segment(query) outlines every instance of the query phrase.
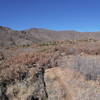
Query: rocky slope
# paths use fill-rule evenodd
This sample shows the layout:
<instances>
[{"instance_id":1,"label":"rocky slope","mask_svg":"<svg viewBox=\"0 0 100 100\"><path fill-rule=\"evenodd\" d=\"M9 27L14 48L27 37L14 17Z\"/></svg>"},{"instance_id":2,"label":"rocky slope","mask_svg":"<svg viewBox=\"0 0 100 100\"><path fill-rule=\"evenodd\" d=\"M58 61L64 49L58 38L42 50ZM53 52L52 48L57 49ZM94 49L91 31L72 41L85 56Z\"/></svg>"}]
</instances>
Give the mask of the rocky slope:
<instances>
[{"instance_id":1,"label":"rocky slope","mask_svg":"<svg viewBox=\"0 0 100 100\"><path fill-rule=\"evenodd\" d=\"M85 40L89 39L100 40L100 32L84 32L68 31L55 31L43 29L34 28L27 30L20 31L16 31L6 27L0 26L0 47L15 46L27 46L32 44L33 43L45 42L52 41L67 40Z\"/></svg>"}]
</instances>

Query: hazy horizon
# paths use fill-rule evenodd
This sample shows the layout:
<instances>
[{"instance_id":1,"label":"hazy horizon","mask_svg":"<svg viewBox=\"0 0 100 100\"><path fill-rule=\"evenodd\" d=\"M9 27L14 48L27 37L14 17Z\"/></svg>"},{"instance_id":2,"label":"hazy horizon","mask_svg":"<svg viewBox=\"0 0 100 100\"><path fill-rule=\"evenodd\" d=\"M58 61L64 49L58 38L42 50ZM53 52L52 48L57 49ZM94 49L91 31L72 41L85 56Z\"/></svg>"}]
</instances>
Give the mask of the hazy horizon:
<instances>
[{"instance_id":1,"label":"hazy horizon","mask_svg":"<svg viewBox=\"0 0 100 100\"><path fill-rule=\"evenodd\" d=\"M32 27L24 29L16 29L9 27L5 26L1 26L0 24L0 27L3 27L8 28L14 31L23 31L33 29L41 29L53 31L59 31L57 32L62 31L68 31L81 32L100 32L100 31L84 31L72 30L67 30L69 29L63 30L59 30L46 28L36 27Z\"/></svg>"}]
</instances>

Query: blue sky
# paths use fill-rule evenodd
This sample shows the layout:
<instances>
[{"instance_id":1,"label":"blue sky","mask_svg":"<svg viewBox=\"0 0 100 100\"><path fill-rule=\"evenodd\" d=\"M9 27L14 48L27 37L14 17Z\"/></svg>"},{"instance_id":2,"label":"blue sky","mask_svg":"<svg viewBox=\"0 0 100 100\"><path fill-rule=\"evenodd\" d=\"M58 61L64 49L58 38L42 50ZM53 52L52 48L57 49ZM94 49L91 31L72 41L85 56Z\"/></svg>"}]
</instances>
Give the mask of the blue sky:
<instances>
[{"instance_id":1,"label":"blue sky","mask_svg":"<svg viewBox=\"0 0 100 100\"><path fill-rule=\"evenodd\" d=\"M0 0L0 25L4 26L9 27L16 30L22 30L31 28L35 27L36 28L43 28L55 30L69 30L84 31L100 31L100 0Z\"/></svg>"}]
</instances>

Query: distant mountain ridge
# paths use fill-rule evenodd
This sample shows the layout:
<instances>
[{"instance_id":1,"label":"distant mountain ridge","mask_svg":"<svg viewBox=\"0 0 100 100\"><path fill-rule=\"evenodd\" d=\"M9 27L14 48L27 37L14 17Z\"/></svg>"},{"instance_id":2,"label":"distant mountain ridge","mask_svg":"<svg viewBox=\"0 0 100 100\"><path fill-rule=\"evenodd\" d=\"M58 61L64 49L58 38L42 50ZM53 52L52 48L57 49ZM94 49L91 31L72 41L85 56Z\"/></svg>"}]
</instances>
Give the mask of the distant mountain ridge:
<instances>
[{"instance_id":1,"label":"distant mountain ridge","mask_svg":"<svg viewBox=\"0 0 100 100\"><path fill-rule=\"evenodd\" d=\"M6 27L0 26L0 46L6 46L19 45L23 45L30 44L36 42L34 43L44 42L51 41L66 40L84 40L91 39L100 40L100 32L85 32L69 31L55 31L44 29L33 28L31 29L20 31L16 31Z\"/></svg>"}]
</instances>

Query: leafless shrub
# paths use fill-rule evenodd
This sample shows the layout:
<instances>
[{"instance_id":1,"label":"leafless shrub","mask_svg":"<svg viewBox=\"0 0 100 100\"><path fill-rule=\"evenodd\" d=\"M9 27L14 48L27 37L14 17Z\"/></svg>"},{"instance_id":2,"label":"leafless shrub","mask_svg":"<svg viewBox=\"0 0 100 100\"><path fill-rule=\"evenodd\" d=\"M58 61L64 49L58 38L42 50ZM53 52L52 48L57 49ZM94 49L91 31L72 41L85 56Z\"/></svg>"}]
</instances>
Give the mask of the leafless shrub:
<instances>
[{"instance_id":1,"label":"leafless shrub","mask_svg":"<svg viewBox=\"0 0 100 100\"><path fill-rule=\"evenodd\" d=\"M100 66L99 68L100 64L100 58L95 58L97 57L93 58L88 57L90 58L86 57L88 58L80 56L76 56L75 63L75 65L73 67L77 70L81 72L81 73L85 75L87 80L97 80L98 79L97 75L98 77L100 74Z\"/></svg>"},{"instance_id":2,"label":"leafless shrub","mask_svg":"<svg viewBox=\"0 0 100 100\"><path fill-rule=\"evenodd\" d=\"M28 75L25 75L29 72L30 68L36 67L37 68L42 67L46 69L47 68L49 68L57 66L57 61L55 60L59 57L59 53L57 52L39 52L35 53L25 53L24 55L24 53L16 57L14 57L10 59L5 61L5 62L2 66L1 70L0 71L0 80L2 81L6 81L18 79L18 80L21 79L22 79L26 76Z\"/></svg>"}]
</instances>

